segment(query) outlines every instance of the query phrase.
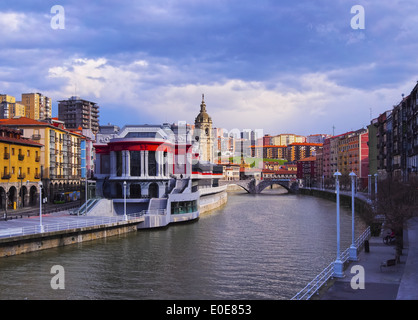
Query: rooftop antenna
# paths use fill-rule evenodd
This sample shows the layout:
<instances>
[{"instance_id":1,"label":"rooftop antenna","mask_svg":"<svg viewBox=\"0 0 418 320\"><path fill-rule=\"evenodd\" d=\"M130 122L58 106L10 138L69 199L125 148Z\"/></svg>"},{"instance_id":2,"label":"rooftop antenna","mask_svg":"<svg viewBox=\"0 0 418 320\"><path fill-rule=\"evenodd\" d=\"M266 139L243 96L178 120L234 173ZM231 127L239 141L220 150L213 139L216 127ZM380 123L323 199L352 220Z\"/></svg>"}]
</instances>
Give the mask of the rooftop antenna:
<instances>
[{"instance_id":1,"label":"rooftop antenna","mask_svg":"<svg viewBox=\"0 0 418 320\"><path fill-rule=\"evenodd\" d=\"M335 126L333 125L332 129L333 127L333 136L335 136Z\"/></svg>"}]
</instances>

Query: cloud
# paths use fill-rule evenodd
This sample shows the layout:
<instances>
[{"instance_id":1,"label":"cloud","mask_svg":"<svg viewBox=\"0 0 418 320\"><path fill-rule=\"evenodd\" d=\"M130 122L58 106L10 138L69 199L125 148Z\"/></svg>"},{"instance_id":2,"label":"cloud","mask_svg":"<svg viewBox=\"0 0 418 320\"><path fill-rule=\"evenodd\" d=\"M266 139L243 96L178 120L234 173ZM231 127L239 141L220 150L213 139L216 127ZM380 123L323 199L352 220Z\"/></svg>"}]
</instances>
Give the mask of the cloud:
<instances>
[{"instance_id":1,"label":"cloud","mask_svg":"<svg viewBox=\"0 0 418 320\"><path fill-rule=\"evenodd\" d=\"M119 124L154 123L186 121L192 124L200 109L200 96L204 93L208 111L214 122L214 126L230 130L234 128L243 129L263 129L273 134L281 132L293 132L301 134L308 134L312 131L319 133L330 133L334 125L342 132L360 128L368 124L370 120L370 109L374 110L375 115L391 107L410 82L391 88L361 89L339 84L335 79L347 73L347 70L332 70L327 73L288 74L275 78L274 82L264 81L245 81L241 79L225 79L218 81L197 83L193 82L183 84L175 82L175 75L182 73L175 66L159 64L144 60L140 60L116 65L103 58L93 59L77 58L69 61L65 66L50 67L49 76L55 78L64 78L67 82L54 94L68 97L73 95L75 82L77 95L90 98L94 101L98 101L104 114L111 110L118 110ZM360 67L354 72L361 72L375 68L373 64ZM115 121L115 118L105 117L104 122ZM148 85L153 81L153 86Z\"/></svg>"},{"instance_id":2,"label":"cloud","mask_svg":"<svg viewBox=\"0 0 418 320\"><path fill-rule=\"evenodd\" d=\"M398 101L401 93L407 93L415 82L418 69L417 46L417 17L414 0L364 0L366 30L353 30L350 26L352 4L344 0L290 1L185 0L115 1L85 2L81 7L77 1L69 0L64 3L66 27L63 31L50 28L50 8L55 2L27 2L22 0L0 5L0 34L2 41L0 52L0 89L19 96L21 92L36 90L52 97L54 101L68 98L75 94L100 104L100 122L137 123L185 120L192 123L199 110L201 93L205 93L208 109L216 125L222 127L263 128L273 134L282 131L296 131L300 133L331 131L334 124L339 132L365 125L370 119L370 107L375 113L382 112Z\"/></svg>"},{"instance_id":3,"label":"cloud","mask_svg":"<svg viewBox=\"0 0 418 320\"><path fill-rule=\"evenodd\" d=\"M4 36L10 33L13 33L17 31L24 25L26 18L27 18L25 14L21 13L11 12L0 12L0 31L2 36Z\"/></svg>"}]
</instances>

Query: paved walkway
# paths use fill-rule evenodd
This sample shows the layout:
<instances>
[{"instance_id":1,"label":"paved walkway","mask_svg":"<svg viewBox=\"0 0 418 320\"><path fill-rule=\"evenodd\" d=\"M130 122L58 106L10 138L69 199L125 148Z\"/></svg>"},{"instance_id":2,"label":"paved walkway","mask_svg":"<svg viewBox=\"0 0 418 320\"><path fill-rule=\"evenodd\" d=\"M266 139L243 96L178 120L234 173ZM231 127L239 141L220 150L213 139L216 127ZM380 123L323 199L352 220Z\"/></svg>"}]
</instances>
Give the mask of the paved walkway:
<instances>
[{"instance_id":1,"label":"paved walkway","mask_svg":"<svg viewBox=\"0 0 418 320\"><path fill-rule=\"evenodd\" d=\"M395 257L395 245L384 245L381 237L372 237L369 241L370 252L362 251L359 255L359 262L351 262L345 271L345 277L336 280L330 288L320 296L320 300L414 300L418 299L418 218L414 218L409 223L408 228L404 233L404 247L403 254L400 259L401 263L397 265L380 269L381 262ZM352 289L351 282L354 276L359 277L356 271L351 272L351 268L356 265L361 265L364 269L365 289Z\"/></svg>"}]
</instances>

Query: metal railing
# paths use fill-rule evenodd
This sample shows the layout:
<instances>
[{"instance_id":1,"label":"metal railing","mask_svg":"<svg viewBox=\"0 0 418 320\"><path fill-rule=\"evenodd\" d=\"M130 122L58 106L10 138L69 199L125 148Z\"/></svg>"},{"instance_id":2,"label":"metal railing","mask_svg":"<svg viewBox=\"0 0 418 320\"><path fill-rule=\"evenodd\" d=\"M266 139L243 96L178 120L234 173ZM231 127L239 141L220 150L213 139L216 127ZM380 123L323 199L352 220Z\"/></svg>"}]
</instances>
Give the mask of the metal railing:
<instances>
[{"instance_id":1,"label":"metal railing","mask_svg":"<svg viewBox=\"0 0 418 320\"><path fill-rule=\"evenodd\" d=\"M150 210L143 210L139 213L142 215L164 215L168 212L167 211L166 209L154 209Z\"/></svg>"},{"instance_id":2,"label":"metal railing","mask_svg":"<svg viewBox=\"0 0 418 320\"><path fill-rule=\"evenodd\" d=\"M0 238L9 237L20 236L39 233L46 232L50 232L81 228L95 226L103 225L107 225L119 222L126 220L122 214L118 216L104 217L97 217L89 219L83 218L79 220L56 223L50 224L38 225L16 228L10 228L2 230L0 228ZM139 213L127 214L127 220L130 221L138 220L143 216L143 212Z\"/></svg>"},{"instance_id":3,"label":"metal railing","mask_svg":"<svg viewBox=\"0 0 418 320\"><path fill-rule=\"evenodd\" d=\"M314 294L318 292L321 287L328 282L329 279L333 277L334 271L334 262L332 262L319 274L301 290L293 297L292 296L291 300L309 300ZM356 247L359 248L363 245L365 240L369 239L371 234L370 231L370 226L355 240ZM349 257L349 247L344 252L340 254L340 258L343 263L347 261Z\"/></svg>"}]
</instances>

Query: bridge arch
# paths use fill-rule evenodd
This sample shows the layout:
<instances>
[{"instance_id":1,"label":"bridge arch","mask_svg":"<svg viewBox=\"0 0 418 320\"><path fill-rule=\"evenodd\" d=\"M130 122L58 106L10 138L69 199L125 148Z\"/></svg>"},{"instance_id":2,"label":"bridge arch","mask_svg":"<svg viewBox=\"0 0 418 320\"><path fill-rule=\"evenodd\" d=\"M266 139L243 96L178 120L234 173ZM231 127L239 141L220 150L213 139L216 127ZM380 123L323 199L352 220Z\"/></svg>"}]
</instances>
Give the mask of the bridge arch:
<instances>
[{"instance_id":1,"label":"bridge arch","mask_svg":"<svg viewBox=\"0 0 418 320\"><path fill-rule=\"evenodd\" d=\"M287 190L288 193L291 193L292 191L289 187L289 186L288 182L277 181L263 180L257 185L257 193L260 193L266 188L273 185L279 185Z\"/></svg>"},{"instance_id":2,"label":"bridge arch","mask_svg":"<svg viewBox=\"0 0 418 320\"><path fill-rule=\"evenodd\" d=\"M241 184L237 183L230 183L236 185L240 187L248 193L252 193L247 189L249 188Z\"/></svg>"}]
</instances>

